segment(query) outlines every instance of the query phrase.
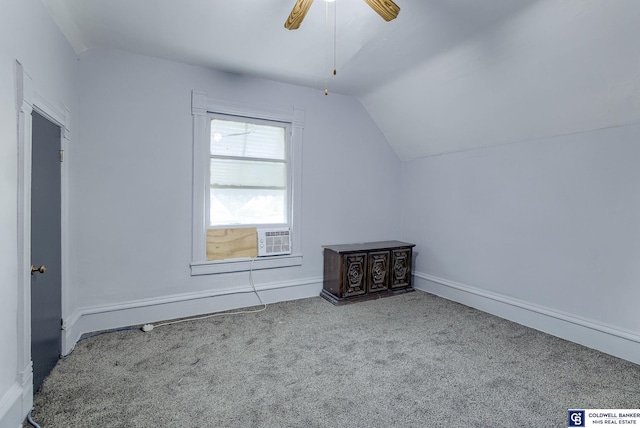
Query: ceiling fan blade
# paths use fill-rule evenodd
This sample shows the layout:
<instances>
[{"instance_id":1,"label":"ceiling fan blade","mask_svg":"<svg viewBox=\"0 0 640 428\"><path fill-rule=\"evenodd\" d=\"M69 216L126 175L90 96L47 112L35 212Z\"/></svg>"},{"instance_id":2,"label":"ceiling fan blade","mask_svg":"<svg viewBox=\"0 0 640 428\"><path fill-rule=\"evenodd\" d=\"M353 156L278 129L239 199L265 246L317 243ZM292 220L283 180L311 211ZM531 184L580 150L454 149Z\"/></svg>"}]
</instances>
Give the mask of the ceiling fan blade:
<instances>
[{"instance_id":1,"label":"ceiling fan blade","mask_svg":"<svg viewBox=\"0 0 640 428\"><path fill-rule=\"evenodd\" d=\"M393 1L389 0L365 0L366 3L378 13L381 17L387 21L391 21L397 17L400 9Z\"/></svg>"},{"instance_id":2,"label":"ceiling fan blade","mask_svg":"<svg viewBox=\"0 0 640 428\"><path fill-rule=\"evenodd\" d=\"M293 30L298 29L311 5L313 2L313 0L297 0L297 1L292 10L284 25L285 29Z\"/></svg>"}]
</instances>

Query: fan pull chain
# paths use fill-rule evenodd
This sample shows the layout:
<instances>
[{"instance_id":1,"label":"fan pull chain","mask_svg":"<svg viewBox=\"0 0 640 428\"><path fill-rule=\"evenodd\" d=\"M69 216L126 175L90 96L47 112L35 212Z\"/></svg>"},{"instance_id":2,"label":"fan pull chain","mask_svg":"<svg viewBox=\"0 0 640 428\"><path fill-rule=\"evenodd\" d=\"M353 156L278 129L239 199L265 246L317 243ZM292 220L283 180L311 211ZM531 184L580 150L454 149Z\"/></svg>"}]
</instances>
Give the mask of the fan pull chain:
<instances>
[{"instance_id":1,"label":"fan pull chain","mask_svg":"<svg viewBox=\"0 0 640 428\"><path fill-rule=\"evenodd\" d=\"M333 74L335 77L336 73L336 68L337 60L336 62L337 54L337 6L336 2L333 3L334 11L334 33L333 38L334 44L333 49L334 47L333 64Z\"/></svg>"},{"instance_id":2,"label":"fan pull chain","mask_svg":"<svg viewBox=\"0 0 640 428\"><path fill-rule=\"evenodd\" d=\"M325 2L325 52L326 66L327 70L331 69L330 65L329 40L330 35L329 14L329 2ZM337 23L336 2L332 2L333 6L333 68L333 77L337 74L336 66L337 50ZM329 95L328 84L329 77L325 77L325 89L324 94Z\"/></svg>"},{"instance_id":3,"label":"fan pull chain","mask_svg":"<svg viewBox=\"0 0 640 428\"><path fill-rule=\"evenodd\" d=\"M328 70L329 68L329 44L328 40L329 36L329 3L325 1L325 69ZM328 87L328 77L325 77L325 88L324 92L325 96L329 94Z\"/></svg>"}]
</instances>

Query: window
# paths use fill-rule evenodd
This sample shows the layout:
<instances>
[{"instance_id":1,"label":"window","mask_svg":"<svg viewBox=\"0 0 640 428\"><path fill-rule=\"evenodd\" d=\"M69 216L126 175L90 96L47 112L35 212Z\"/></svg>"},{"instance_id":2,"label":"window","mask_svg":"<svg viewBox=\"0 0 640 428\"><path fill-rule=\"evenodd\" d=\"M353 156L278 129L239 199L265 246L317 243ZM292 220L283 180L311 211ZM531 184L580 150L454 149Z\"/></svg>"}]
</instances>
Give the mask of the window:
<instances>
[{"instance_id":1,"label":"window","mask_svg":"<svg viewBox=\"0 0 640 428\"><path fill-rule=\"evenodd\" d=\"M192 90L193 144L193 185L192 248L191 275L201 275L302 265L300 220L301 200L302 133L304 121L304 111L296 108L282 109L241 105L209 98L206 93ZM284 227L291 231L291 254L260 257L253 261L236 253L218 260L208 260L207 239L216 239L220 236L247 239L250 229L261 228Z\"/></svg>"},{"instance_id":2,"label":"window","mask_svg":"<svg viewBox=\"0 0 640 428\"><path fill-rule=\"evenodd\" d=\"M290 124L249 118L232 117L213 114L210 123L210 186L207 203L209 218L209 227L222 227L254 225L259 226L272 225L289 226L290 190L288 167Z\"/></svg>"}]
</instances>

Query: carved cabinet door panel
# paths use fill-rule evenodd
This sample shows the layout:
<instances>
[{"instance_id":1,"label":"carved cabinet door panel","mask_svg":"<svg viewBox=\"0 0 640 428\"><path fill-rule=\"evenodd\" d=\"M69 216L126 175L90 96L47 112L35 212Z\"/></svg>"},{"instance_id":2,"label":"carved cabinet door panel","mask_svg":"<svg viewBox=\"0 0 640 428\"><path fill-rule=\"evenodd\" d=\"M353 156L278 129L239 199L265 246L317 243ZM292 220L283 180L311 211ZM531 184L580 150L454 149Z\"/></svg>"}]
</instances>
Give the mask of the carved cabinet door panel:
<instances>
[{"instance_id":1,"label":"carved cabinet door panel","mask_svg":"<svg viewBox=\"0 0 640 428\"><path fill-rule=\"evenodd\" d=\"M369 253L368 276L368 292L376 292L390 289L389 288L389 271L390 251L383 251L379 252L373 252Z\"/></svg>"},{"instance_id":2,"label":"carved cabinet door panel","mask_svg":"<svg viewBox=\"0 0 640 428\"><path fill-rule=\"evenodd\" d=\"M343 297L346 297L358 295L366 293L366 277L365 273L367 268L367 253L355 253L353 254L348 254L344 256L344 271L343 284L344 290Z\"/></svg>"},{"instance_id":3,"label":"carved cabinet door panel","mask_svg":"<svg viewBox=\"0 0 640 428\"><path fill-rule=\"evenodd\" d=\"M393 288L410 286L411 280L411 255L412 251L410 248L404 249L392 250L392 259L390 268L391 270L391 287Z\"/></svg>"}]
</instances>

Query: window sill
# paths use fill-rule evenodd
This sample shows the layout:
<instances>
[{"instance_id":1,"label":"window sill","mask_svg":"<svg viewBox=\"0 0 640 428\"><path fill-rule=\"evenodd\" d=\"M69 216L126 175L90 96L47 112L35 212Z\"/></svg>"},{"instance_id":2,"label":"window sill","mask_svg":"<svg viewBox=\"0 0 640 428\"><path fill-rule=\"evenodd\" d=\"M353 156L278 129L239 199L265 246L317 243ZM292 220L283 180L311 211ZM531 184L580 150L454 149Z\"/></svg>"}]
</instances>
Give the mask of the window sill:
<instances>
[{"instance_id":1,"label":"window sill","mask_svg":"<svg viewBox=\"0 0 640 428\"><path fill-rule=\"evenodd\" d=\"M302 265L303 254L288 255L264 257L260 257L253 259L248 258L230 259L217 261L193 262L190 264L191 270L191 276L206 275L246 271L267 269L287 267L298 266Z\"/></svg>"}]
</instances>

